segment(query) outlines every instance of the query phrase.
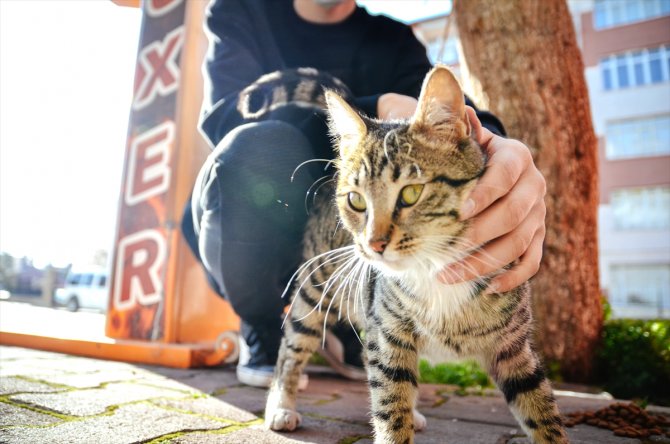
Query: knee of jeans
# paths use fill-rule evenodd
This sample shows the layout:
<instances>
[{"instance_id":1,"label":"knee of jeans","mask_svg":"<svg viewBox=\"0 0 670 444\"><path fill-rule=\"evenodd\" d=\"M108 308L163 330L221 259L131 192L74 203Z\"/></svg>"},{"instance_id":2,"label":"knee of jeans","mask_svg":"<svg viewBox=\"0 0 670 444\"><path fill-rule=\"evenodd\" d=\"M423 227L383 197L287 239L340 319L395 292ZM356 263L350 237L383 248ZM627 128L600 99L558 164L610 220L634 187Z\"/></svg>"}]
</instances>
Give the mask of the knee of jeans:
<instances>
[{"instance_id":1,"label":"knee of jeans","mask_svg":"<svg viewBox=\"0 0 670 444\"><path fill-rule=\"evenodd\" d=\"M240 203L249 204L261 211L265 211L273 207L276 201L289 206L289 213L294 214L292 209L302 205L306 191L323 172L322 164L312 162L304 163L315 158L312 145L302 132L292 125L279 121L266 121L242 125L230 132L221 142L212 154L212 173L206 187L220 193L226 190L227 199Z\"/></svg>"},{"instance_id":2,"label":"knee of jeans","mask_svg":"<svg viewBox=\"0 0 670 444\"><path fill-rule=\"evenodd\" d=\"M217 160L224 163L233 162L238 165L245 166L256 161L267 163L268 158L277 157L277 160L282 160L288 157L298 159L310 158L312 154L311 144L302 132L294 126L282 121L270 120L268 121L250 123L241 125L229 132L216 147L212 154Z\"/></svg>"},{"instance_id":3,"label":"knee of jeans","mask_svg":"<svg viewBox=\"0 0 670 444\"><path fill-rule=\"evenodd\" d=\"M281 315L288 300L282 297L281 293L277 293L275 288L272 284L268 283L267 287L262 288L258 285L250 285L249 281L243 284L229 279L225 282L224 297L232 306L237 315L242 319L247 320L266 317L277 317Z\"/></svg>"}]
</instances>

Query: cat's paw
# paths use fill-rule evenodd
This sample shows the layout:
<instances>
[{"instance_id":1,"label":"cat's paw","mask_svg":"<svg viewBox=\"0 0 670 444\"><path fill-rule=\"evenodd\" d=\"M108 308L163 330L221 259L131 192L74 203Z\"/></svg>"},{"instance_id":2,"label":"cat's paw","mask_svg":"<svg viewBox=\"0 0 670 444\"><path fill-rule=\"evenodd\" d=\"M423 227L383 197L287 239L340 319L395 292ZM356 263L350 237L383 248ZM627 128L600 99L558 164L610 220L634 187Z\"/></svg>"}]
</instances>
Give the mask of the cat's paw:
<instances>
[{"instance_id":1,"label":"cat's paw","mask_svg":"<svg viewBox=\"0 0 670 444\"><path fill-rule=\"evenodd\" d=\"M279 431L294 431L302 422L301 416L297 411L282 408L278 408L273 411L266 414L265 423L266 427L272 430Z\"/></svg>"},{"instance_id":2,"label":"cat's paw","mask_svg":"<svg viewBox=\"0 0 670 444\"><path fill-rule=\"evenodd\" d=\"M427 421L424 415L421 414L418 410L414 409L413 410L413 421L414 429L415 431L419 431L423 430L426 426L427 425Z\"/></svg>"}]
</instances>

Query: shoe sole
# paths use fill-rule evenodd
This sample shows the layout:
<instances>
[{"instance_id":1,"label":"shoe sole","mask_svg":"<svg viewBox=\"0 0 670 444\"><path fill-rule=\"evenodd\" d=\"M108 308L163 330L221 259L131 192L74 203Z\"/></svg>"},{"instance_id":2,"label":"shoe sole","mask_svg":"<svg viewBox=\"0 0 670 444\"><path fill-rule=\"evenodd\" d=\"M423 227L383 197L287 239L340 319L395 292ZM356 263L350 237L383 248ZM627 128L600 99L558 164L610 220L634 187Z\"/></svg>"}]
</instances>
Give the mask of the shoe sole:
<instances>
[{"instance_id":1,"label":"shoe sole","mask_svg":"<svg viewBox=\"0 0 670 444\"><path fill-rule=\"evenodd\" d=\"M236 370L237 380L245 385L262 388L269 388L273 379L273 373L261 370L256 370L246 367L238 366ZM303 373L300 376L298 384L298 390L305 390L309 382L308 374Z\"/></svg>"}]
</instances>

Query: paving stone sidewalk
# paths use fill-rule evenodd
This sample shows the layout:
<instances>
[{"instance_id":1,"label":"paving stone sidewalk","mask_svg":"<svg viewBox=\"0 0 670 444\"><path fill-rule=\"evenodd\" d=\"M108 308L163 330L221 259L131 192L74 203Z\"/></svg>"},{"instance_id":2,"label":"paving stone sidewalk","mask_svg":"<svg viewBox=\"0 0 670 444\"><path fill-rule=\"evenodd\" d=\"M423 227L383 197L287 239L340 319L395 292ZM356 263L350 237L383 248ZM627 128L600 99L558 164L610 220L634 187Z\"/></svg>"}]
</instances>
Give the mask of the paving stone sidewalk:
<instances>
[{"instance_id":1,"label":"paving stone sidewalk","mask_svg":"<svg viewBox=\"0 0 670 444\"><path fill-rule=\"evenodd\" d=\"M303 416L303 427L294 433L280 434L263 429L261 419L266 391L241 385L237 381L232 368L183 370L126 364L13 347L0 346L0 443L110 443L271 443L372 444L368 415L367 389L364 384L340 379L326 368L311 367L309 388L298 396ZM416 442L420 444L464 443L519 444L527 443L499 393L492 390L481 396L458 396L454 387L427 384L420 387L420 409L428 419L428 428L417 435ZM572 443L640 443L635 439L614 437L611 431L580 425L568 430ZM558 398L563 412L600 408L612 402L607 399L560 392ZM670 443L667 437L653 442Z\"/></svg>"}]
</instances>

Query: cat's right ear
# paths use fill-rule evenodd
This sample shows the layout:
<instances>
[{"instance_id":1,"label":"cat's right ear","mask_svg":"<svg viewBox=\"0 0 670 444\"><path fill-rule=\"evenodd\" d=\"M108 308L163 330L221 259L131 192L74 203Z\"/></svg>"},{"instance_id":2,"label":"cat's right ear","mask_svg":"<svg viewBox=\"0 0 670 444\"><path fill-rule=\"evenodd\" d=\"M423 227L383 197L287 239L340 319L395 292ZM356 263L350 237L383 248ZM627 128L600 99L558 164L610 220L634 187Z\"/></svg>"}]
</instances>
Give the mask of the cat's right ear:
<instances>
[{"instance_id":1,"label":"cat's right ear","mask_svg":"<svg viewBox=\"0 0 670 444\"><path fill-rule=\"evenodd\" d=\"M410 121L412 127L419 128L450 137L456 129L458 138L469 137L471 130L471 126L466 115L464 95L458 81L450 70L442 65L438 65L429 72L424 80L416 111Z\"/></svg>"},{"instance_id":2,"label":"cat's right ear","mask_svg":"<svg viewBox=\"0 0 670 444\"><path fill-rule=\"evenodd\" d=\"M329 116L329 125L332 135L339 139L339 147L341 154L345 155L348 147L352 147L363 139L367 132L367 128L362 118L346 101L333 91L327 90L325 93Z\"/></svg>"}]
</instances>

